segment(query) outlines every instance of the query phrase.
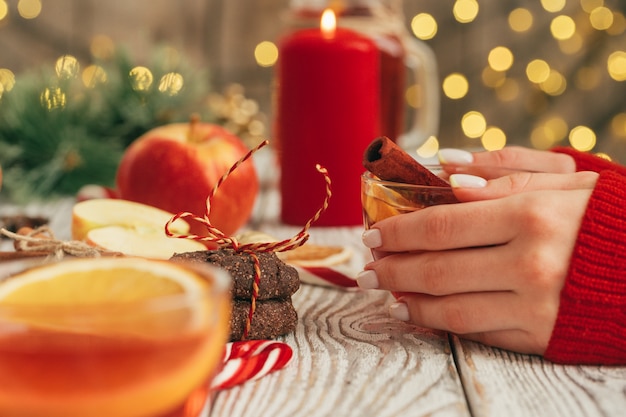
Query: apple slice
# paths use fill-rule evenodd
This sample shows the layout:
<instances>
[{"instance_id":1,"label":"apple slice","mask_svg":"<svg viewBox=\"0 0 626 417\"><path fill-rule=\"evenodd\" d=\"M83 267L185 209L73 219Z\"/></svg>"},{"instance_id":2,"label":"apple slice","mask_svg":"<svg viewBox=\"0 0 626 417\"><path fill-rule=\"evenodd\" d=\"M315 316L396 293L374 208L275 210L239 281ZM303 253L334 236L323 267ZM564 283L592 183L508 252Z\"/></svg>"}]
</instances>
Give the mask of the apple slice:
<instances>
[{"instance_id":1,"label":"apple slice","mask_svg":"<svg viewBox=\"0 0 626 417\"><path fill-rule=\"evenodd\" d=\"M76 203L73 208L72 215L72 239L80 240L110 251L120 252L126 255L138 256L161 259L168 259L175 253L206 250L206 246L197 241L167 237L164 228L166 223L172 218L173 214L157 208L139 203L117 199L93 199ZM190 228L188 223L182 219L178 219L170 226L173 232L179 234L185 234L189 232Z\"/></svg>"}]
</instances>

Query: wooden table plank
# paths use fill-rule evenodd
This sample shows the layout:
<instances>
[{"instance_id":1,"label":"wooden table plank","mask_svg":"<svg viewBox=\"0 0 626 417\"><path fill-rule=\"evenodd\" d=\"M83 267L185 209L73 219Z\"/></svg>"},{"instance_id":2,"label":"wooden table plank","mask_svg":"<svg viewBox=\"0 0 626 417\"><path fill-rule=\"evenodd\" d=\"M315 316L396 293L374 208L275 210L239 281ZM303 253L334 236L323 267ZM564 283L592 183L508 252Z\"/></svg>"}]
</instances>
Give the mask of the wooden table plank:
<instances>
[{"instance_id":1,"label":"wooden table plank","mask_svg":"<svg viewBox=\"0 0 626 417\"><path fill-rule=\"evenodd\" d=\"M294 358L288 367L279 372L250 383L219 393L213 406L211 416L339 416L469 416L464 395L445 334L418 328L390 319L385 311L391 296L382 292L354 292L304 285L295 295L293 300L300 317L296 332L282 339L294 349Z\"/></svg>"},{"instance_id":2,"label":"wooden table plank","mask_svg":"<svg viewBox=\"0 0 626 417\"><path fill-rule=\"evenodd\" d=\"M474 417L529 417L579 417L602 416L626 416L626 367L566 366L554 364L536 356L525 355L488 347L478 343L460 340L454 336L453 343L459 370L467 395L470 408Z\"/></svg>"}]
</instances>

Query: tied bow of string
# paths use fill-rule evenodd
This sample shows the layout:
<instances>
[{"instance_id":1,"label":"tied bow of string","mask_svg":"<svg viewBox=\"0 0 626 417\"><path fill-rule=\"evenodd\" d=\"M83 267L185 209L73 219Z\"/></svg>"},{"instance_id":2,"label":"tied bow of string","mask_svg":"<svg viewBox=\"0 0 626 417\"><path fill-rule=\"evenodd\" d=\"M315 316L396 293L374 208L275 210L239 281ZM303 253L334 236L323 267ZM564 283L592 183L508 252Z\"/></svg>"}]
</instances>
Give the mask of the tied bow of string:
<instances>
[{"instance_id":1,"label":"tied bow of string","mask_svg":"<svg viewBox=\"0 0 626 417\"><path fill-rule=\"evenodd\" d=\"M258 242L241 244L235 237L228 236L212 225L210 219L211 199L221 185L230 175L234 171L257 151L269 143L267 139L252 149L232 166L216 183L206 200L205 214L201 217L189 212L182 212L175 215L165 225L166 236L214 243L221 248L230 248L239 253L246 253L252 257L254 265L254 276L251 300L251 305L244 328L243 339L247 339L251 326L253 316L256 309L256 302L259 292L259 287L261 276L260 262L256 252L282 252L292 250L306 243L309 237L308 230L327 208L331 195L331 183L327 169L317 164L316 168L324 177L326 188L326 195L322 205L295 236L289 239L275 242ZM170 225L179 218L186 219L192 219L204 224L207 230L206 236L201 236L190 234L176 234L171 232Z\"/></svg>"}]
</instances>

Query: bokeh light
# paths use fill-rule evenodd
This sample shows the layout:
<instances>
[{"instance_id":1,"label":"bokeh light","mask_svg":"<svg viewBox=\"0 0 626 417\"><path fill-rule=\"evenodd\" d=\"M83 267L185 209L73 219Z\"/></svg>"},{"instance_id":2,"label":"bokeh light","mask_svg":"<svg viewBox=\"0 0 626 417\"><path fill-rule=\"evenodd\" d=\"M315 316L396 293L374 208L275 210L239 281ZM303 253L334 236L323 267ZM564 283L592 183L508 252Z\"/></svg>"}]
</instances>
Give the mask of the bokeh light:
<instances>
[{"instance_id":1,"label":"bokeh light","mask_svg":"<svg viewBox=\"0 0 626 417\"><path fill-rule=\"evenodd\" d=\"M490 51L488 55L488 62L490 67L497 71L507 71L513 64L514 58L512 52L507 47L501 46L497 46Z\"/></svg>"},{"instance_id":2,"label":"bokeh light","mask_svg":"<svg viewBox=\"0 0 626 417\"><path fill-rule=\"evenodd\" d=\"M439 143L438 139L434 136L430 136L417 150L417 156L424 158L430 158L435 156L439 150Z\"/></svg>"},{"instance_id":3,"label":"bokeh light","mask_svg":"<svg viewBox=\"0 0 626 417\"><path fill-rule=\"evenodd\" d=\"M162 93L166 94L170 96L174 96L178 94L182 89L184 85L184 80L183 76L179 73L175 72L169 72L161 77L159 81L158 90Z\"/></svg>"},{"instance_id":4,"label":"bokeh light","mask_svg":"<svg viewBox=\"0 0 626 417\"><path fill-rule=\"evenodd\" d=\"M111 59L115 52L115 45L113 41L110 37L103 35L98 35L93 37L90 43L90 51L93 56L98 59L104 60Z\"/></svg>"},{"instance_id":5,"label":"bokeh light","mask_svg":"<svg viewBox=\"0 0 626 417\"><path fill-rule=\"evenodd\" d=\"M560 11L565 7L566 1L567 0L541 0L541 4L544 9L549 12L555 13Z\"/></svg>"},{"instance_id":6,"label":"bokeh light","mask_svg":"<svg viewBox=\"0 0 626 417\"><path fill-rule=\"evenodd\" d=\"M70 55L64 55L57 59L55 66L55 70L58 78L67 80L74 78L78 75L80 69L80 65L78 61L74 56Z\"/></svg>"},{"instance_id":7,"label":"bokeh light","mask_svg":"<svg viewBox=\"0 0 626 417\"><path fill-rule=\"evenodd\" d=\"M475 0L456 0L453 7L453 14L456 20L461 23L469 23L473 21L477 16L479 11L479 3Z\"/></svg>"},{"instance_id":8,"label":"bokeh light","mask_svg":"<svg viewBox=\"0 0 626 417\"><path fill-rule=\"evenodd\" d=\"M506 82L506 77L505 73L499 71L495 71L492 67L486 66L483 70L481 74L481 78L484 85L492 88L496 88L500 86Z\"/></svg>"},{"instance_id":9,"label":"bokeh light","mask_svg":"<svg viewBox=\"0 0 626 417\"><path fill-rule=\"evenodd\" d=\"M469 84L466 77L462 74L458 73L454 73L447 76L444 80L442 85L444 93L448 98L453 99L459 99L464 97L467 95L469 88Z\"/></svg>"},{"instance_id":10,"label":"bokeh light","mask_svg":"<svg viewBox=\"0 0 626 417\"><path fill-rule=\"evenodd\" d=\"M574 20L569 16L565 15L559 15L553 19L551 23L550 28L552 35L555 39L562 40L568 39L572 37L576 30L576 24Z\"/></svg>"},{"instance_id":11,"label":"bokeh light","mask_svg":"<svg viewBox=\"0 0 626 417\"><path fill-rule=\"evenodd\" d=\"M39 16L42 9L42 5L41 0L19 0L17 6L18 12L21 17L25 19L33 19Z\"/></svg>"},{"instance_id":12,"label":"bokeh light","mask_svg":"<svg viewBox=\"0 0 626 417\"><path fill-rule=\"evenodd\" d=\"M549 95L553 96L557 96L563 94L567 87L567 81L565 77L558 71L551 69L549 74L546 80L540 83L540 87L542 91Z\"/></svg>"},{"instance_id":13,"label":"bokeh light","mask_svg":"<svg viewBox=\"0 0 626 417\"><path fill-rule=\"evenodd\" d=\"M566 121L562 118L558 116L554 116L544 120L539 123L532 129L530 137L531 144L534 148L546 150L552 147L566 137L568 133L568 126Z\"/></svg>"},{"instance_id":14,"label":"bokeh light","mask_svg":"<svg viewBox=\"0 0 626 417\"><path fill-rule=\"evenodd\" d=\"M530 81L537 84L541 83L547 80L550 74L550 68L549 64L545 61L540 59L535 59L527 64L526 69L526 75L529 80Z\"/></svg>"},{"instance_id":15,"label":"bokeh light","mask_svg":"<svg viewBox=\"0 0 626 417\"><path fill-rule=\"evenodd\" d=\"M485 131L481 138L482 145L486 150L491 151L498 150L504 148L506 144L506 135L503 130L497 127L488 127Z\"/></svg>"},{"instance_id":16,"label":"bokeh light","mask_svg":"<svg viewBox=\"0 0 626 417\"><path fill-rule=\"evenodd\" d=\"M590 13L595 9L604 5L604 0L580 0L580 3L581 7L585 12Z\"/></svg>"},{"instance_id":17,"label":"bokeh light","mask_svg":"<svg viewBox=\"0 0 626 417\"><path fill-rule=\"evenodd\" d=\"M405 98L406 102L409 106L413 108L417 108L421 107L422 103L422 89L420 85L416 83L408 87L405 92Z\"/></svg>"},{"instance_id":18,"label":"bokeh light","mask_svg":"<svg viewBox=\"0 0 626 417\"><path fill-rule=\"evenodd\" d=\"M626 81L626 52L622 51L615 51L609 55L607 62L607 69L610 77L617 81Z\"/></svg>"},{"instance_id":19,"label":"bokeh light","mask_svg":"<svg viewBox=\"0 0 626 417\"><path fill-rule=\"evenodd\" d=\"M485 132L487 125L486 120L483 114L477 111L470 111L463 115L461 122L461 126L464 133L467 137L472 138L478 138L482 136Z\"/></svg>"},{"instance_id":20,"label":"bokeh light","mask_svg":"<svg viewBox=\"0 0 626 417\"><path fill-rule=\"evenodd\" d=\"M613 134L621 138L626 138L626 113L622 112L617 114L612 118L611 123L611 129Z\"/></svg>"},{"instance_id":21,"label":"bokeh light","mask_svg":"<svg viewBox=\"0 0 626 417\"><path fill-rule=\"evenodd\" d=\"M509 13L508 18L508 22L509 26L513 31L518 32L524 32L529 31L533 24L533 15L528 9L524 8L517 8Z\"/></svg>"},{"instance_id":22,"label":"bokeh light","mask_svg":"<svg viewBox=\"0 0 626 417\"><path fill-rule=\"evenodd\" d=\"M149 91L153 82L154 78L152 72L147 68L142 66L138 66L131 69L129 74L132 84L132 88L136 91Z\"/></svg>"},{"instance_id":23,"label":"bokeh light","mask_svg":"<svg viewBox=\"0 0 626 417\"><path fill-rule=\"evenodd\" d=\"M609 29L612 25L614 20L613 13L609 8L605 7L597 7L591 12L589 17L591 25L594 29L599 30L605 30Z\"/></svg>"},{"instance_id":24,"label":"bokeh light","mask_svg":"<svg viewBox=\"0 0 626 417\"><path fill-rule=\"evenodd\" d=\"M6 0L0 0L0 22L8 16L8 5L6 2Z\"/></svg>"},{"instance_id":25,"label":"bokeh light","mask_svg":"<svg viewBox=\"0 0 626 417\"><path fill-rule=\"evenodd\" d=\"M48 110L60 109L65 107L66 103L66 95L64 91L60 88L56 87L53 87L44 89L40 96L40 102L43 107Z\"/></svg>"},{"instance_id":26,"label":"bokeh light","mask_svg":"<svg viewBox=\"0 0 626 417\"><path fill-rule=\"evenodd\" d=\"M412 18L410 26L413 33L418 39L426 40L434 38L438 30L438 26L437 22L433 16L427 13L419 13Z\"/></svg>"},{"instance_id":27,"label":"bokeh light","mask_svg":"<svg viewBox=\"0 0 626 417\"><path fill-rule=\"evenodd\" d=\"M585 152L591 150L595 147L596 143L596 136L592 129L586 126L575 126L570 132L569 137L569 141L572 147L577 150Z\"/></svg>"},{"instance_id":28,"label":"bokeh light","mask_svg":"<svg viewBox=\"0 0 626 417\"><path fill-rule=\"evenodd\" d=\"M495 88L496 95L500 101L506 102L515 100L519 96L520 90L520 86L518 81L512 78L505 78L502 84Z\"/></svg>"},{"instance_id":29,"label":"bokeh light","mask_svg":"<svg viewBox=\"0 0 626 417\"><path fill-rule=\"evenodd\" d=\"M567 39L559 40L559 47L561 51L565 54L573 55L581 51L584 45L584 38L579 33L575 33Z\"/></svg>"},{"instance_id":30,"label":"bokeh light","mask_svg":"<svg viewBox=\"0 0 626 417\"><path fill-rule=\"evenodd\" d=\"M272 42L268 41L263 41L258 44L255 48L254 53L255 59L257 64L262 67L269 67L273 66L277 62L279 53L276 44Z\"/></svg>"},{"instance_id":31,"label":"bokeh light","mask_svg":"<svg viewBox=\"0 0 626 417\"><path fill-rule=\"evenodd\" d=\"M88 88L95 88L97 85L106 83L107 79L107 75L105 70L101 66L95 65L90 65L84 69L82 73L82 79L83 85Z\"/></svg>"},{"instance_id":32,"label":"bokeh light","mask_svg":"<svg viewBox=\"0 0 626 417\"><path fill-rule=\"evenodd\" d=\"M4 68L0 68L0 85L2 85L3 89L3 91L11 91L15 84L16 80L15 75L11 70Z\"/></svg>"}]
</instances>

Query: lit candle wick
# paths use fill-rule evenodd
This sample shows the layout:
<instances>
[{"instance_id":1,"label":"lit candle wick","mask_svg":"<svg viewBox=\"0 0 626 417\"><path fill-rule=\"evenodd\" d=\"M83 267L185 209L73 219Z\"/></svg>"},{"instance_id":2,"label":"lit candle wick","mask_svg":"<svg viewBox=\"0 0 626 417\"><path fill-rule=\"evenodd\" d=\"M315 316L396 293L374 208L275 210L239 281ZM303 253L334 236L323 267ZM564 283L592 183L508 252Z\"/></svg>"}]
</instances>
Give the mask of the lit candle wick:
<instances>
[{"instance_id":1,"label":"lit candle wick","mask_svg":"<svg viewBox=\"0 0 626 417\"><path fill-rule=\"evenodd\" d=\"M335 37L336 25L336 17L334 12L330 9L325 9L322 15L320 27L324 38L328 39Z\"/></svg>"}]
</instances>

